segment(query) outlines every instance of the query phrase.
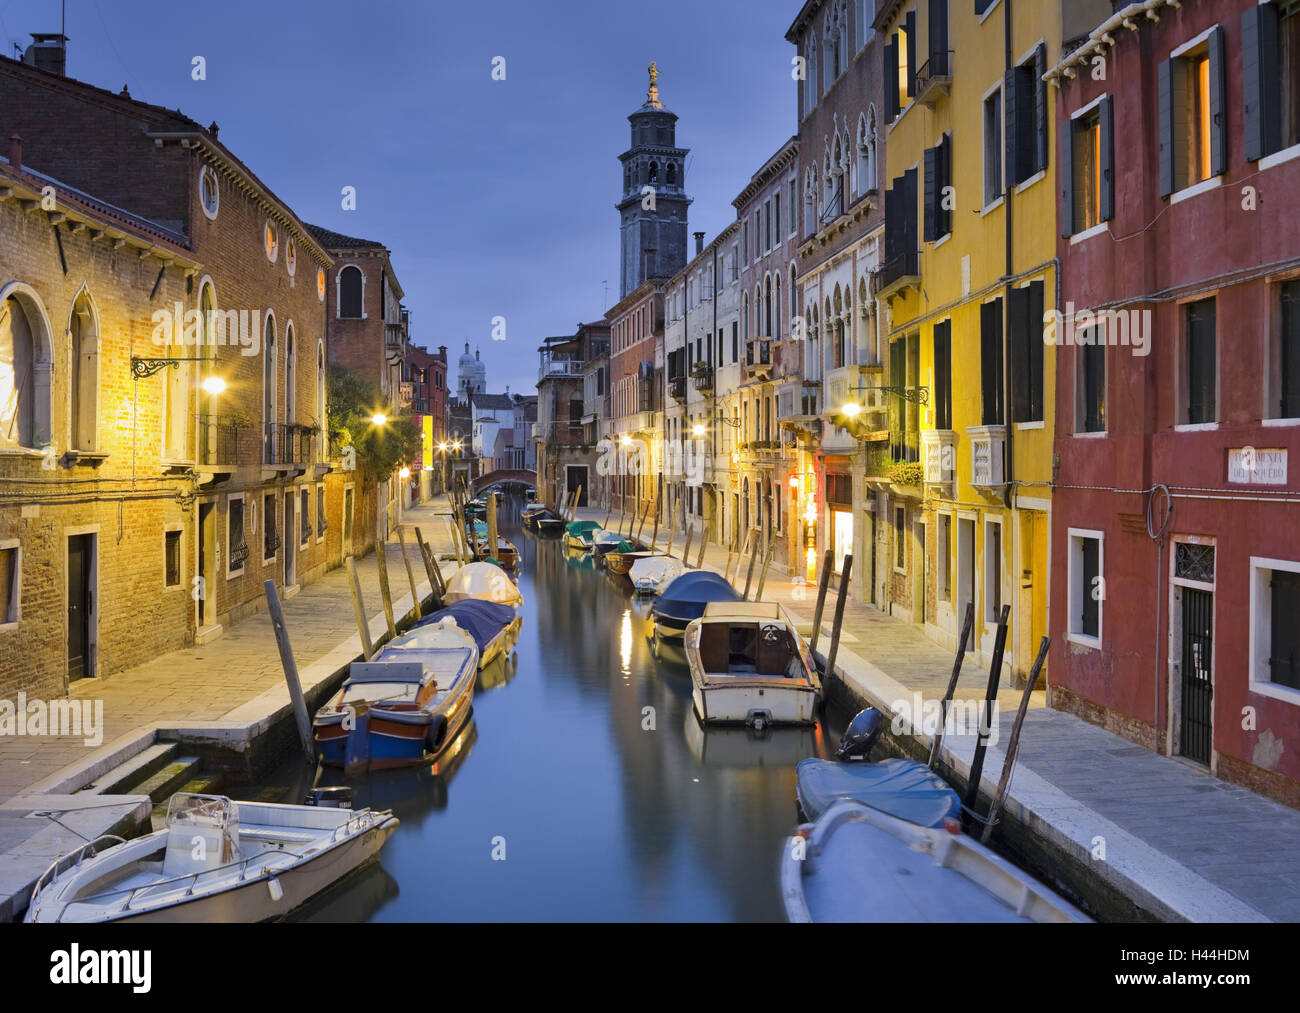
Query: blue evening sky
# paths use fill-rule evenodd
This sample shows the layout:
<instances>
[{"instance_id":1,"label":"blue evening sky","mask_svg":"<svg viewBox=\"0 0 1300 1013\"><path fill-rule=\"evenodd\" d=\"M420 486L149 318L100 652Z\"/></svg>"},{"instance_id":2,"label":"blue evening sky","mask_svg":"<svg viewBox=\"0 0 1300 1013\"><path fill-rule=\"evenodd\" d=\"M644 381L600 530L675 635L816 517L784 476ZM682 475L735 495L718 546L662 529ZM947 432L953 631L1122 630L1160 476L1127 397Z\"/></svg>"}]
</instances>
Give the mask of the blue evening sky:
<instances>
[{"instance_id":1,"label":"blue evening sky","mask_svg":"<svg viewBox=\"0 0 1300 1013\"><path fill-rule=\"evenodd\" d=\"M797 0L663 0L659 2L491 0L461 3L384 0L226 0L207 4L133 0L68 0L69 75L115 91L128 83L132 97L181 110L203 125L217 121L221 140L304 220L387 244L412 317L413 340L432 351L446 343L453 363L467 340L482 347L490 390L533 391L540 339L572 332L578 321L598 319L618 297L618 155L629 146L627 115L644 103L649 61L659 63L661 99L678 117L678 144L693 150L687 173L692 229L712 237L735 217L731 202L750 177L797 128L787 28L802 4ZM0 37L7 56L33 32L59 31L60 0L0 0ZM357 210L341 211L340 190L348 184L357 188ZM491 319L506 317L507 341L491 341ZM192 58L206 58L207 80L191 80ZM506 57L506 81L490 79L495 56Z\"/></svg>"}]
</instances>

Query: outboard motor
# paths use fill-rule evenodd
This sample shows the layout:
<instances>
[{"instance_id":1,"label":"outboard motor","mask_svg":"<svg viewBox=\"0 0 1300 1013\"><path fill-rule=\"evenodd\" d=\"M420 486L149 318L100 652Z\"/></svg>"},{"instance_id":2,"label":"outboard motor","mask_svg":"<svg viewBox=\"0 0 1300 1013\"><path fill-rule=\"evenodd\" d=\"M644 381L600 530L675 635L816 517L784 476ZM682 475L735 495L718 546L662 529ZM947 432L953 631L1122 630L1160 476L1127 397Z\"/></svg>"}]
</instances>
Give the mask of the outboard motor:
<instances>
[{"instance_id":1,"label":"outboard motor","mask_svg":"<svg viewBox=\"0 0 1300 1013\"><path fill-rule=\"evenodd\" d=\"M319 787L310 789L304 800L305 805L330 808L351 809L353 800L353 789L348 786L335 786L331 787Z\"/></svg>"},{"instance_id":2,"label":"outboard motor","mask_svg":"<svg viewBox=\"0 0 1300 1013\"><path fill-rule=\"evenodd\" d=\"M877 708L868 708L859 712L848 725L835 753L835 759L841 761L859 759L866 760L884 728L885 720L884 716Z\"/></svg>"}]
</instances>

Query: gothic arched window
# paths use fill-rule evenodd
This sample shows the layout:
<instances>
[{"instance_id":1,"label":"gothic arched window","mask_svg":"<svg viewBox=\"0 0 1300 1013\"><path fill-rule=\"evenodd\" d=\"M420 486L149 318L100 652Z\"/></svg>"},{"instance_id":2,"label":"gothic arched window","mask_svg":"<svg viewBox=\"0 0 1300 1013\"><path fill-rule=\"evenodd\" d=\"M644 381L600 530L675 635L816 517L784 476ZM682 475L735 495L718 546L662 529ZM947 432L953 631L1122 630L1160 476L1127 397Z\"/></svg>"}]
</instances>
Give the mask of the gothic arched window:
<instances>
[{"instance_id":1,"label":"gothic arched window","mask_svg":"<svg viewBox=\"0 0 1300 1013\"><path fill-rule=\"evenodd\" d=\"M345 318L354 318L359 319L363 317L363 302L364 280L361 270L355 266L349 265L340 272L339 288L340 292L339 301L339 316Z\"/></svg>"}]
</instances>

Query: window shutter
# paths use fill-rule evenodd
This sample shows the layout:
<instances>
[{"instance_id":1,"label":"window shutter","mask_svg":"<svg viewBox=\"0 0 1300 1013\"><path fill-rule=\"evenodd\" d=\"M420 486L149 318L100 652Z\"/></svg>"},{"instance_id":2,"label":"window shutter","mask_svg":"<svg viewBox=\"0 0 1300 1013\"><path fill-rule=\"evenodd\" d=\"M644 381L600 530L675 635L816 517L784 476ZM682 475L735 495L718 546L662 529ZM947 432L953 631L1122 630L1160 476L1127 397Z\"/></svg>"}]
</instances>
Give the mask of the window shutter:
<instances>
[{"instance_id":1,"label":"window shutter","mask_svg":"<svg viewBox=\"0 0 1300 1013\"><path fill-rule=\"evenodd\" d=\"M1109 95L1101 99L1099 110L1100 158L1100 177L1099 216L1102 221L1114 220L1115 200L1113 125L1113 100Z\"/></svg>"},{"instance_id":2,"label":"window shutter","mask_svg":"<svg viewBox=\"0 0 1300 1013\"><path fill-rule=\"evenodd\" d=\"M919 229L918 186L918 173L916 168L907 170L905 174L905 198L906 202L903 223L905 245L903 252L910 255L915 254L919 249L918 233Z\"/></svg>"},{"instance_id":3,"label":"window shutter","mask_svg":"<svg viewBox=\"0 0 1300 1013\"><path fill-rule=\"evenodd\" d=\"M885 212L885 262L887 263L895 257L898 251L898 224L897 195L898 181L894 180L894 185L886 189L884 206Z\"/></svg>"},{"instance_id":4,"label":"window shutter","mask_svg":"<svg viewBox=\"0 0 1300 1013\"><path fill-rule=\"evenodd\" d=\"M924 164L923 239L931 243L939 237L938 222L938 193L939 189L938 166L940 150L937 146L925 149L923 158Z\"/></svg>"},{"instance_id":5,"label":"window shutter","mask_svg":"<svg viewBox=\"0 0 1300 1013\"><path fill-rule=\"evenodd\" d=\"M1278 57L1279 20L1277 8L1270 4L1249 7L1242 15L1242 49L1245 158L1255 162L1280 148L1280 114L1278 103L1280 88Z\"/></svg>"},{"instance_id":6,"label":"window shutter","mask_svg":"<svg viewBox=\"0 0 1300 1013\"><path fill-rule=\"evenodd\" d=\"M1012 421L1017 422L1029 422L1029 386L1030 380L1028 364L1029 357L1028 332L1029 289L1024 287L1010 289L1009 298L1009 317L1011 350Z\"/></svg>"},{"instance_id":7,"label":"window shutter","mask_svg":"<svg viewBox=\"0 0 1300 1013\"><path fill-rule=\"evenodd\" d=\"M935 428L941 430L951 429L951 320L945 320L935 324L933 333L934 353Z\"/></svg>"},{"instance_id":8,"label":"window shutter","mask_svg":"<svg viewBox=\"0 0 1300 1013\"><path fill-rule=\"evenodd\" d=\"M1044 344L1043 337L1045 301L1045 284L1041 281L1034 281L1028 287L1027 330L1029 383L1029 421L1044 421Z\"/></svg>"},{"instance_id":9,"label":"window shutter","mask_svg":"<svg viewBox=\"0 0 1300 1013\"><path fill-rule=\"evenodd\" d=\"M1173 91L1174 61L1170 59L1161 63L1158 68L1157 97L1158 120L1159 156L1158 167L1159 173L1160 197L1166 197L1175 191L1174 174L1175 159L1174 148L1175 111L1173 107Z\"/></svg>"},{"instance_id":10,"label":"window shutter","mask_svg":"<svg viewBox=\"0 0 1300 1013\"><path fill-rule=\"evenodd\" d=\"M951 72L946 57L949 48L948 39L948 0L929 0L929 57L932 62L931 70L932 74L936 72L944 73Z\"/></svg>"},{"instance_id":11,"label":"window shutter","mask_svg":"<svg viewBox=\"0 0 1300 1013\"><path fill-rule=\"evenodd\" d=\"M1211 176L1217 176L1226 172L1228 134L1226 118L1225 69L1225 33L1220 25L1212 29L1208 40L1210 89L1211 153Z\"/></svg>"},{"instance_id":12,"label":"window shutter","mask_svg":"<svg viewBox=\"0 0 1300 1013\"><path fill-rule=\"evenodd\" d=\"M981 304L980 314L981 326L981 376L982 402L982 425L1002 424L1004 420L1003 395L1002 314L1001 299Z\"/></svg>"},{"instance_id":13,"label":"window shutter","mask_svg":"<svg viewBox=\"0 0 1300 1013\"><path fill-rule=\"evenodd\" d=\"M1034 64L1036 98L1035 107L1037 121L1035 125L1036 135L1035 172L1045 170L1048 164L1048 129L1049 119L1047 103L1048 99L1047 83L1044 79L1046 73L1047 51L1045 44L1040 44L1036 50Z\"/></svg>"},{"instance_id":14,"label":"window shutter","mask_svg":"<svg viewBox=\"0 0 1300 1013\"><path fill-rule=\"evenodd\" d=\"M907 69L907 91L909 98L916 94L916 72L917 68L916 59L916 39L917 31L916 10L912 9L905 18Z\"/></svg>"},{"instance_id":15,"label":"window shutter","mask_svg":"<svg viewBox=\"0 0 1300 1013\"><path fill-rule=\"evenodd\" d=\"M886 44L884 54L885 76L885 97L887 116L890 121L896 118L900 110L899 103L898 76L899 67L898 36L895 32Z\"/></svg>"},{"instance_id":16,"label":"window shutter","mask_svg":"<svg viewBox=\"0 0 1300 1013\"><path fill-rule=\"evenodd\" d=\"M944 189L952 186L952 133L945 133L939 144L939 190L937 214L938 227L940 236L951 233L952 229L952 209L943 207L944 195Z\"/></svg>"},{"instance_id":17,"label":"window shutter","mask_svg":"<svg viewBox=\"0 0 1300 1013\"><path fill-rule=\"evenodd\" d=\"M1005 72L1003 85L1004 139L1004 162L1003 167L1005 186L1007 190L1020 181L1016 156L1018 127L1017 118L1020 114L1016 83L1017 73L1016 67Z\"/></svg>"},{"instance_id":18,"label":"window shutter","mask_svg":"<svg viewBox=\"0 0 1300 1013\"><path fill-rule=\"evenodd\" d=\"M1074 234L1074 189L1073 122L1067 118L1061 127L1058 148L1058 176L1060 189L1059 202L1060 230L1062 237L1068 238Z\"/></svg>"}]
</instances>

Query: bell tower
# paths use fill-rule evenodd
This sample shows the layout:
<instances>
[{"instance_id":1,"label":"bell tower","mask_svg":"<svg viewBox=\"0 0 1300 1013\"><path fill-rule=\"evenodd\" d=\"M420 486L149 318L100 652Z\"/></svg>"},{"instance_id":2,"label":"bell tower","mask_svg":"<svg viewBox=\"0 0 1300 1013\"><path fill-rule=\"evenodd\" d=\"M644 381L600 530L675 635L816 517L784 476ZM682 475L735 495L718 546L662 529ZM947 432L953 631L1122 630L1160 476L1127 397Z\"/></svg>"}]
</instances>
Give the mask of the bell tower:
<instances>
[{"instance_id":1,"label":"bell tower","mask_svg":"<svg viewBox=\"0 0 1300 1013\"><path fill-rule=\"evenodd\" d=\"M688 208L691 202L685 191L685 161L690 149L676 148L675 127L677 116L665 108L659 97L657 64L649 66L649 87L645 104L628 117L631 131L631 147L619 157L623 173L622 200L616 205L620 215L622 244L620 298L624 297L648 278L672 276L687 263Z\"/></svg>"}]
</instances>

